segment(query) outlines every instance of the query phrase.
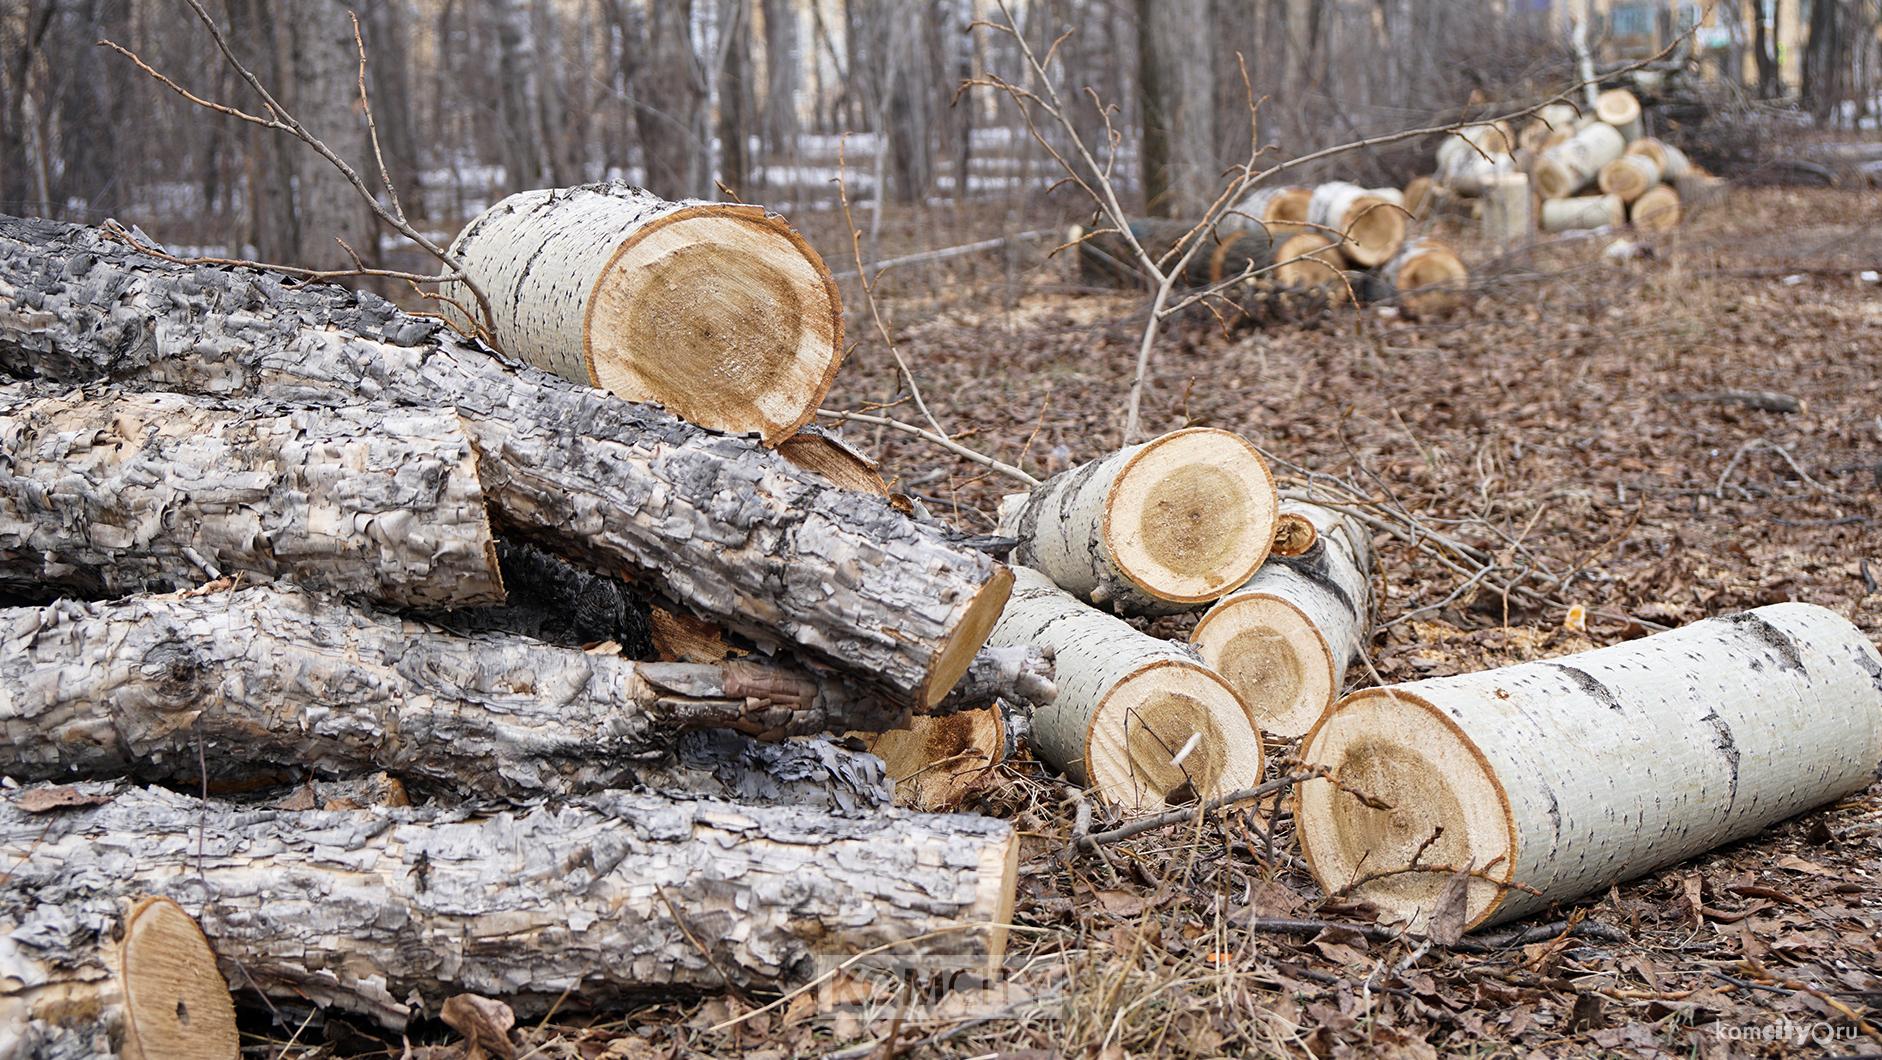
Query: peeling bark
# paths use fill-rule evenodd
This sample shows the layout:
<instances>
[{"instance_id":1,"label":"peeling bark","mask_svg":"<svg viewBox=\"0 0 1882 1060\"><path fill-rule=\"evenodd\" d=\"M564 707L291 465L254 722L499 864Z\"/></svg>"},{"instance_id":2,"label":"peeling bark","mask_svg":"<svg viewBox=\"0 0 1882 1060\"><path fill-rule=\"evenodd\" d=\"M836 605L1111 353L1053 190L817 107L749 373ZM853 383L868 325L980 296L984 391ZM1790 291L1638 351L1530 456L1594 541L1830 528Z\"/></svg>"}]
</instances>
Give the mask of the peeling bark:
<instances>
[{"instance_id":1,"label":"peeling bark","mask_svg":"<svg viewBox=\"0 0 1882 1060\"><path fill-rule=\"evenodd\" d=\"M108 802L35 815L21 809L34 787L0 794L0 859L12 869L0 893L79 911L141 892L171 897L196 914L232 986L344 1008L397 1029L463 991L505 1000L525 1019L557 1006L606 1008L653 994L800 985L819 971L818 961L886 944L905 954L1000 955L1014 894L1017 842L1007 822L968 816L926 816L891 810L861 818L607 793L569 804L479 816L463 809L413 808L343 812L239 808L168 791L85 784Z\"/></svg>"},{"instance_id":2,"label":"peeling bark","mask_svg":"<svg viewBox=\"0 0 1882 1060\"><path fill-rule=\"evenodd\" d=\"M475 451L487 501L499 526L603 573L624 576L764 645L788 645L874 683L898 705L926 707L944 698L985 639L1010 588L1010 575L999 564L898 513L885 499L833 489L748 441L702 431L659 411L493 358L479 346L369 294L288 282L271 273L167 264L102 238L94 229L0 217L0 372L64 382L108 378L153 388L300 401L378 400L407 405L455 405Z\"/></svg>"},{"instance_id":3,"label":"peeling bark","mask_svg":"<svg viewBox=\"0 0 1882 1060\"><path fill-rule=\"evenodd\" d=\"M0 590L41 597L61 592L95 597L184 588L227 575L255 576L411 608L501 604L505 596L474 458L455 413L369 406L289 410L274 402L206 400L175 395L126 393L113 388L55 396L49 386L0 385Z\"/></svg>"}]
</instances>

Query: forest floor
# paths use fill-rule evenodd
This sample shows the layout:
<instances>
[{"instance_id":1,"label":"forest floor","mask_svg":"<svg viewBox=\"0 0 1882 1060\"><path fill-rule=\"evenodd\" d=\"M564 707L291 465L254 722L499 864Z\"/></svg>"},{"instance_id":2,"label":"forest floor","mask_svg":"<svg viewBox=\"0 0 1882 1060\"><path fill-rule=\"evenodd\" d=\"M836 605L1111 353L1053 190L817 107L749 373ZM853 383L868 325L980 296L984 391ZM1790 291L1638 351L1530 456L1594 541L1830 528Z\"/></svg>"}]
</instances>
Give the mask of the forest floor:
<instances>
[{"instance_id":1,"label":"forest floor","mask_svg":"<svg viewBox=\"0 0 1882 1060\"><path fill-rule=\"evenodd\" d=\"M1386 682L1436 676L1570 653L1727 611L1795 598L1831 607L1882 640L1882 286L1856 275L1882 266L1882 196L1848 190L1742 189L1624 261L1603 254L1608 240L1570 240L1501 260L1477 248L1472 304L1446 319L1423 321L1346 310L1321 322L1226 332L1206 315L1177 327L1156 353L1145 413L1147 435L1197 424L1236 429L1273 456L1283 480L1330 474L1492 556L1556 603L1541 605L1464 582L1425 550L1381 536L1384 623L1371 662ZM1365 909L1327 899L1297 866L1286 816L1265 805L1110 845L1103 854L1067 854L1073 809L1063 787L1024 757L986 776L968 808L1013 819L1026 836L1006 984L929 1012L845 977L764 1011L728 997L658 1004L595 1024L564 1017L530 1033L538 1056L812 1055L1090 1056L1792 1055L1882 1054L1882 787L1520 926L1570 920L1578 929L1474 953L1330 927L1313 934L1249 931L1253 916L1365 923ZM882 313L937 418L962 442L1043 475L1116 446L1145 298L1084 290L1034 244L1022 255L892 271L880 284ZM906 434L850 429L901 488L968 532L987 532L1005 481ZM850 283L852 354L827 405L860 409L896 393L894 366ZM1773 412L1706 396L1755 389L1794 396L1802 411ZM1278 820L1272 849L1252 835Z\"/></svg>"}]
</instances>

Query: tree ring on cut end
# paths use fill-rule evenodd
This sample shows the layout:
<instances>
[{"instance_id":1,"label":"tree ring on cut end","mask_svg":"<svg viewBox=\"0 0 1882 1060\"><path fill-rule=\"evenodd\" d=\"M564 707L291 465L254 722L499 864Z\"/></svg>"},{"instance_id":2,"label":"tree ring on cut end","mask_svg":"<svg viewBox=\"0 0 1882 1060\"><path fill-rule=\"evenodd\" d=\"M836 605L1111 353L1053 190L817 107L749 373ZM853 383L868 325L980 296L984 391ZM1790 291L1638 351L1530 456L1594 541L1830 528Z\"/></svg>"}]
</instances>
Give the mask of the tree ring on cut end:
<instances>
[{"instance_id":1,"label":"tree ring on cut end","mask_svg":"<svg viewBox=\"0 0 1882 1060\"><path fill-rule=\"evenodd\" d=\"M1132 583L1155 598L1178 602L1202 602L1215 599L1247 581L1267 555L1273 540L1279 502L1266 462L1247 441L1228 431L1199 428L1175 432L1147 444L1118 472L1107 494L1101 532L1112 562Z\"/></svg>"},{"instance_id":2,"label":"tree ring on cut end","mask_svg":"<svg viewBox=\"0 0 1882 1060\"><path fill-rule=\"evenodd\" d=\"M1204 800L1258 783L1264 766L1261 737L1242 702L1220 677L1197 664L1164 659L1136 671L1114 686L1095 710L1086 737L1085 764L1088 785L1108 801L1129 810L1161 810L1189 798ZM1199 737L1179 764L1171 764L1194 737Z\"/></svg>"},{"instance_id":3,"label":"tree ring on cut end","mask_svg":"<svg viewBox=\"0 0 1882 1060\"><path fill-rule=\"evenodd\" d=\"M148 1057L236 1058L240 1049L232 999L209 944L194 919L173 901L165 898L147 898L136 903L126 915L120 948L119 971L125 1003L125 1054Z\"/></svg>"},{"instance_id":4,"label":"tree ring on cut end","mask_svg":"<svg viewBox=\"0 0 1882 1060\"><path fill-rule=\"evenodd\" d=\"M1337 690L1333 686L1334 661L1322 635L1295 605L1277 596L1253 592L1234 596L1210 611L1198 625L1191 638L1202 654L1204 663L1221 675L1238 694L1262 731L1289 739L1306 733L1328 709Z\"/></svg>"},{"instance_id":5,"label":"tree ring on cut end","mask_svg":"<svg viewBox=\"0 0 1882 1060\"><path fill-rule=\"evenodd\" d=\"M1397 270L1395 286L1398 290L1400 302L1417 313L1440 313L1456 305L1468 276L1468 271L1454 253L1443 247L1425 247L1412 252Z\"/></svg>"},{"instance_id":6,"label":"tree ring on cut end","mask_svg":"<svg viewBox=\"0 0 1882 1060\"><path fill-rule=\"evenodd\" d=\"M1449 870L1468 867L1483 875L1468 882L1465 924L1470 927L1487 920L1509 891L1495 882L1512 879L1517 854L1515 824L1507 794L1476 744L1448 717L1424 699L1401 691L1378 689L1351 694L1330 710L1303 742L1302 759L1310 765L1327 767L1343 787L1321 779L1302 783L1296 795L1297 830L1304 857L1319 884L1330 894L1370 875L1408 867L1414 854L1429 841L1417 863ZM1447 881L1449 871L1411 871L1373 880L1358 887L1353 895L1378 905L1385 919L1422 930ZM1346 788L1391 805L1391 809L1370 808Z\"/></svg>"},{"instance_id":7,"label":"tree ring on cut end","mask_svg":"<svg viewBox=\"0 0 1882 1060\"><path fill-rule=\"evenodd\" d=\"M1345 242L1341 249L1354 263L1365 266L1376 266L1384 263L1395 253L1404 240L1406 226L1405 215L1400 209L1375 196L1365 195L1355 199L1344 221Z\"/></svg>"}]
</instances>

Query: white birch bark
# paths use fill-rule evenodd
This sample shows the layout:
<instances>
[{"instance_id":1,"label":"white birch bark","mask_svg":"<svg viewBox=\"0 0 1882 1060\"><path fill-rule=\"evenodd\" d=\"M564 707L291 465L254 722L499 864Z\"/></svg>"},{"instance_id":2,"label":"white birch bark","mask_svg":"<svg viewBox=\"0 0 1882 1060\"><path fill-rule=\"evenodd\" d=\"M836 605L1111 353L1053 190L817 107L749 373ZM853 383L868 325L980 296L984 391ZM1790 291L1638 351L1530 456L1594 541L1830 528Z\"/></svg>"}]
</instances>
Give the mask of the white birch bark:
<instances>
[{"instance_id":1,"label":"white birch bark","mask_svg":"<svg viewBox=\"0 0 1882 1060\"><path fill-rule=\"evenodd\" d=\"M1497 246L1506 248L1518 245L1532 238L1537 228L1530 178L1525 173L1507 173L1499 176L1484 189L1481 228L1485 237Z\"/></svg>"},{"instance_id":2,"label":"white birch bark","mask_svg":"<svg viewBox=\"0 0 1882 1060\"><path fill-rule=\"evenodd\" d=\"M15 384L0 386L0 588L36 597L50 590L93 596L171 590L233 575L275 579L404 607L442 608L503 603L505 596L474 453L454 412L366 406L289 410L272 401L223 401L107 389L91 394Z\"/></svg>"},{"instance_id":3,"label":"white birch bark","mask_svg":"<svg viewBox=\"0 0 1882 1060\"><path fill-rule=\"evenodd\" d=\"M1406 215L1404 211L1381 200L1356 184L1337 181L1317 185L1309 202L1308 219L1322 231L1339 238L1341 252L1356 264L1371 267L1383 264L1396 253L1404 241L1406 232Z\"/></svg>"},{"instance_id":4,"label":"white birch bark","mask_svg":"<svg viewBox=\"0 0 1882 1060\"><path fill-rule=\"evenodd\" d=\"M1589 195L1571 198L1546 200L1541 203L1541 226L1544 231L1554 233L1577 230L1617 226L1626 222L1627 212L1625 206L1616 195Z\"/></svg>"},{"instance_id":5,"label":"white birch bark","mask_svg":"<svg viewBox=\"0 0 1882 1060\"><path fill-rule=\"evenodd\" d=\"M1313 190L1304 186L1274 185L1255 189L1229 212L1223 219L1222 226L1248 226L1266 229L1269 234L1277 240L1283 235L1298 228L1308 220L1308 207Z\"/></svg>"},{"instance_id":6,"label":"white birch bark","mask_svg":"<svg viewBox=\"0 0 1882 1060\"><path fill-rule=\"evenodd\" d=\"M1001 532L1018 539L1012 562L1044 572L1061 588L1085 601L1120 614L1178 613L1215 598L1249 578L1272 546L1278 502L1271 473L1257 451L1239 436L1222 430L1198 428L1177 432L1121 450L1053 477L1028 494L1009 496L1002 505Z\"/></svg>"},{"instance_id":7,"label":"white birch bark","mask_svg":"<svg viewBox=\"0 0 1882 1060\"><path fill-rule=\"evenodd\" d=\"M1537 160L1533 176L1538 193L1546 200L1563 199L1574 195L1595 180L1601 168L1621 155L1625 147L1625 139L1613 127L1596 121L1584 127L1566 141L1549 149Z\"/></svg>"},{"instance_id":8,"label":"white birch bark","mask_svg":"<svg viewBox=\"0 0 1882 1060\"><path fill-rule=\"evenodd\" d=\"M1302 759L1332 769L1342 782L1394 807L1371 810L1322 780L1301 788L1296 818L1307 861L1324 888L1340 888L1367 874L1398 871L1357 890L1394 919L1423 924L1450 874L1464 868L1483 874L1468 883L1466 921L1470 927L1518 918L1757 832L1778 821L1871 785L1882 753L1882 658L1860 630L1833 611L1787 602L1564 658L1357 692L1343 699L1305 740ZM1418 863L1424 871L1400 871L1435 832Z\"/></svg>"},{"instance_id":9,"label":"white birch bark","mask_svg":"<svg viewBox=\"0 0 1882 1060\"><path fill-rule=\"evenodd\" d=\"M461 992L503 999L523 1018L619 1005L654 994L725 989L779 989L809 981L822 957L839 958L881 945L900 953L999 958L1014 897L1017 843L1009 823L984 817L919 815L891 809L861 817L610 793L526 809L477 812L436 806L348 811L292 811L206 802L169 791L86 784L79 787L105 802L38 816L20 808L36 787L0 793L0 857L11 869L4 892L75 910L141 893L172 898L197 917L232 987L338 1007L397 1029Z\"/></svg>"},{"instance_id":10,"label":"white birch bark","mask_svg":"<svg viewBox=\"0 0 1882 1060\"><path fill-rule=\"evenodd\" d=\"M814 250L781 218L759 207L692 200L670 202L631 185L602 184L522 192L497 203L465 228L451 248L490 300L497 341L505 351L564 378L602 387L630 400L659 403L699 426L738 433L756 432L770 445L808 423L835 376L843 354L841 307L834 282ZM459 282L446 290L460 307L475 309L469 288ZM460 324L471 324L460 310L449 308Z\"/></svg>"},{"instance_id":11,"label":"white birch bark","mask_svg":"<svg viewBox=\"0 0 1882 1060\"><path fill-rule=\"evenodd\" d=\"M1248 583L1217 602L1199 621L1190 638L1205 665L1216 671L1237 692L1263 732L1288 740L1305 734L1333 703L1342 688L1349 663L1364 651L1376 619L1377 600L1373 585L1375 559L1370 533L1355 519L1316 505L1289 503L1283 511L1306 517L1315 528L1314 544L1297 557L1271 557Z\"/></svg>"},{"instance_id":12,"label":"white birch bark","mask_svg":"<svg viewBox=\"0 0 1882 1060\"><path fill-rule=\"evenodd\" d=\"M1663 181L1671 184L1691 171L1691 163L1680 148L1651 137L1644 137L1628 143L1623 154L1629 156L1643 156L1651 160L1657 167Z\"/></svg>"},{"instance_id":13,"label":"white birch bark","mask_svg":"<svg viewBox=\"0 0 1882 1060\"><path fill-rule=\"evenodd\" d=\"M1261 738L1247 710L1223 679L1198 663L1190 648L1143 635L1125 622L1091 609L1056 587L1043 573L1015 567L1016 588L991 638L996 647L1033 647L1053 653L1058 694L1050 705L1036 710L1032 718L1033 741L1041 758L1106 801L1127 809L1159 808L1171 799L1207 798L1254 784L1261 776L1264 762Z\"/></svg>"}]
</instances>

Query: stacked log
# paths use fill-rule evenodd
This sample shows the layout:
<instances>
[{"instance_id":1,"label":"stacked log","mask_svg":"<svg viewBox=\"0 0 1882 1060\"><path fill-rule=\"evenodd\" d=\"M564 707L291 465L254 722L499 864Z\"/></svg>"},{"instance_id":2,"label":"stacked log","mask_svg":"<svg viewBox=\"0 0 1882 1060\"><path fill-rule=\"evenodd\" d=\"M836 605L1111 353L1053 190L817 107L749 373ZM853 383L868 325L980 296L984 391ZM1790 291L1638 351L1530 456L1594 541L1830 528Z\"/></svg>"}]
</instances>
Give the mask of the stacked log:
<instances>
[{"instance_id":1,"label":"stacked log","mask_svg":"<svg viewBox=\"0 0 1882 1060\"><path fill-rule=\"evenodd\" d=\"M1882 751L1882 657L1862 632L1839 615L1807 604L1771 606L1560 659L1356 692L1340 701L1306 738L1301 756L1340 781L1309 781L1299 789L1295 816L1305 858L1321 885L1378 905L1387 919L1420 928L1430 921L1451 881L1463 876L1466 927L1519 918L1755 832L1784 818L1871 785Z\"/></svg>"},{"instance_id":2,"label":"stacked log","mask_svg":"<svg viewBox=\"0 0 1882 1060\"><path fill-rule=\"evenodd\" d=\"M1617 227L1627 222L1626 206L1618 196L1602 194L1559 199L1544 200L1541 205L1540 218L1542 230L1555 233L1573 230Z\"/></svg>"},{"instance_id":3,"label":"stacked log","mask_svg":"<svg viewBox=\"0 0 1882 1060\"><path fill-rule=\"evenodd\" d=\"M1602 167L1596 182L1601 192L1619 197L1623 203L1631 204L1647 191L1659 184L1662 177L1661 168L1646 154L1625 154Z\"/></svg>"},{"instance_id":4,"label":"stacked log","mask_svg":"<svg viewBox=\"0 0 1882 1060\"><path fill-rule=\"evenodd\" d=\"M1407 242L1396 255L1373 275L1382 289L1372 295L1377 300L1391 300L1411 315L1421 317L1440 316L1456 308L1461 302L1469 274L1461 259L1449 246L1432 237L1421 237Z\"/></svg>"},{"instance_id":5,"label":"stacked log","mask_svg":"<svg viewBox=\"0 0 1882 1060\"><path fill-rule=\"evenodd\" d=\"M1587 125L1564 142L1544 152L1536 161L1533 176L1538 194L1545 200L1556 200L1572 196L1595 180L1603 167L1621 156L1626 142L1621 133L1607 123L1595 122Z\"/></svg>"},{"instance_id":6,"label":"stacked log","mask_svg":"<svg viewBox=\"0 0 1882 1060\"><path fill-rule=\"evenodd\" d=\"M1307 224L1313 189L1300 186L1278 185L1256 189L1234 207L1225 218L1225 225L1254 227L1264 229L1273 237L1278 238Z\"/></svg>"},{"instance_id":7,"label":"stacked log","mask_svg":"<svg viewBox=\"0 0 1882 1060\"><path fill-rule=\"evenodd\" d=\"M1391 204L1356 184L1334 180L1316 187L1309 201L1308 220L1318 231L1338 237L1340 251L1355 264L1375 268L1390 260L1403 244L1406 232L1406 214L1402 206Z\"/></svg>"},{"instance_id":8,"label":"stacked log","mask_svg":"<svg viewBox=\"0 0 1882 1060\"><path fill-rule=\"evenodd\" d=\"M1615 129L1627 142L1635 141L1643 136L1642 109L1638 99L1631 91L1623 88L1604 90L1595 99L1595 117L1601 122Z\"/></svg>"},{"instance_id":9,"label":"stacked log","mask_svg":"<svg viewBox=\"0 0 1882 1060\"><path fill-rule=\"evenodd\" d=\"M1664 232L1677 228L1682 216L1682 205L1679 193L1673 186L1662 184L1648 189L1635 199L1629 210L1629 219L1637 230L1652 232Z\"/></svg>"}]
</instances>

